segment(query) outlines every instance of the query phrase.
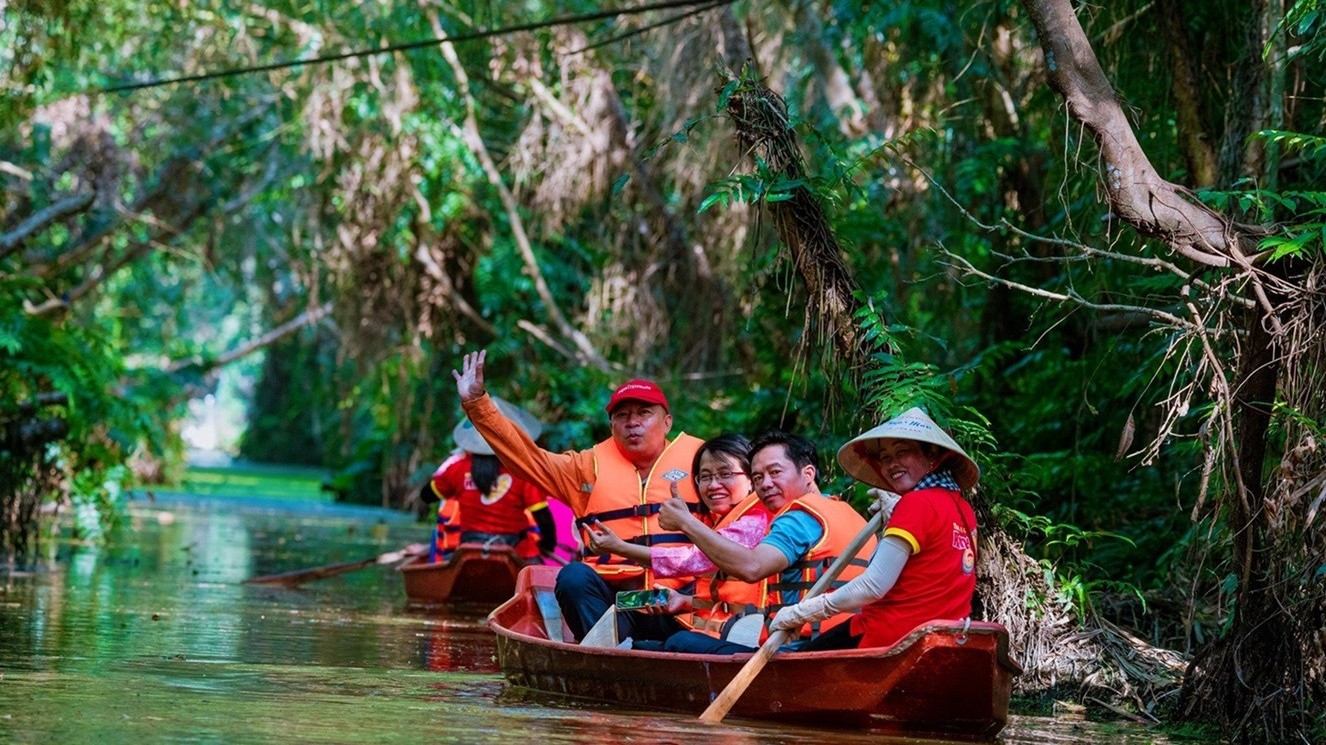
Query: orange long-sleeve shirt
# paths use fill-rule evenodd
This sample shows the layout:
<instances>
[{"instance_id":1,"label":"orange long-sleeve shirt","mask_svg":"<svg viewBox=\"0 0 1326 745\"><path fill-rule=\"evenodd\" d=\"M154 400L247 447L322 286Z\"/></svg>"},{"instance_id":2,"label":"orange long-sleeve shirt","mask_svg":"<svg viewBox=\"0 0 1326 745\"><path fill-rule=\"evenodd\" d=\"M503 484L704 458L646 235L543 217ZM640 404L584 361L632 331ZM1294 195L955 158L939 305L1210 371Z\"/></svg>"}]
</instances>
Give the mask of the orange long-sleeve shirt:
<instances>
[{"instance_id":1,"label":"orange long-sleeve shirt","mask_svg":"<svg viewBox=\"0 0 1326 745\"><path fill-rule=\"evenodd\" d=\"M489 444L501 462L516 476L538 485L551 495L567 504L578 517L585 515L589 494L596 480L595 461L592 450L572 451L553 453L538 447L523 430L501 413L487 394L477 399L461 403L472 424Z\"/></svg>"}]
</instances>

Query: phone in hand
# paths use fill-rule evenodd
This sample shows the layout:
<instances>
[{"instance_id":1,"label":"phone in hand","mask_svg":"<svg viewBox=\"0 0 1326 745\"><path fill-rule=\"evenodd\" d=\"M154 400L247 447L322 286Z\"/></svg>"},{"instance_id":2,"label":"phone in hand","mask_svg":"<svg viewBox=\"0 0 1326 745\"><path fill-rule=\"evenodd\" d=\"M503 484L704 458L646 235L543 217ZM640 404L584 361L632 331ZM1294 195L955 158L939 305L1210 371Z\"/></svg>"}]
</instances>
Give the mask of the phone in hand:
<instances>
[{"instance_id":1,"label":"phone in hand","mask_svg":"<svg viewBox=\"0 0 1326 745\"><path fill-rule=\"evenodd\" d=\"M615 595L615 607L619 610L638 610L646 607L664 605L668 602L668 591L664 589L621 591Z\"/></svg>"}]
</instances>

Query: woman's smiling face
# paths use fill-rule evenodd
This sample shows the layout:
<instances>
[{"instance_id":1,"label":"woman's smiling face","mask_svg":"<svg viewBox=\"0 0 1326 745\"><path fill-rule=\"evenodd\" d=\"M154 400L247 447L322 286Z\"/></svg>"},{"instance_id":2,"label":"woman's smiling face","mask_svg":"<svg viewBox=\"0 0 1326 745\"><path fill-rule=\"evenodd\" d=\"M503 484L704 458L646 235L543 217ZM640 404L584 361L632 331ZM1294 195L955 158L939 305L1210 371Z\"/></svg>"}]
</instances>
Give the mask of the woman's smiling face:
<instances>
[{"instance_id":1,"label":"woman's smiling face","mask_svg":"<svg viewBox=\"0 0 1326 745\"><path fill-rule=\"evenodd\" d=\"M714 517L720 517L728 512L751 492L750 476L744 471L739 461L727 455L706 450L701 455L696 476L696 482L699 494Z\"/></svg>"},{"instance_id":2,"label":"woman's smiling face","mask_svg":"<svg viewBox=\"0 0 1326 745\"><path fill-rule=\"evenodd\" d=\"M879 441L878 450L868 456L868 460L874 470L891 484L893 491L901 494L914 489L918 482L932 471L937 464L939 458L928 455L920 443L910 440L887 439Z\"/></svg>"}]
</instances>

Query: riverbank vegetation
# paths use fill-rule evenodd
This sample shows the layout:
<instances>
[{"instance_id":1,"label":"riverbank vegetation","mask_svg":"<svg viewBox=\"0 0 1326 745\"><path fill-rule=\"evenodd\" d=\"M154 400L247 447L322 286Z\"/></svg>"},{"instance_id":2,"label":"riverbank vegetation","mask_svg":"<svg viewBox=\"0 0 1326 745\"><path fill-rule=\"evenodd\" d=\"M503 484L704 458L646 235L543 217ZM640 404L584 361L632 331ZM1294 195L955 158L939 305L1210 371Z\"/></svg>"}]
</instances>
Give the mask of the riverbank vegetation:
<instances>
[{"instance_id":1,"label":"riverbank vegetation","mask_svg":"<svg viewBox=\"0 0 1326 745\"><path fill-rule=\"evenodd\" d=\"M0 39L7 104L0 113L0 470L5 476L4 550L13 553L40 501L54 499L108 517L133 468L145 480L169 478L183 454L178 430L188 400L215 389L220 372L247 364L254 374L243 457L327 468L341 498L402 508L446 451L458 411L450 374L465 349L488 348L493 389L546 420L545 445L580 447L606 434L602 398L623 377L648 374L665 384L680 426L697 435L780 426L816 437L826 452L888 412L920 402L960 434L982 462L983 608L1010 628L1027 671L1018 687L1145 720L1212 721L1237 740L1320 741L1326 669L1326 554L1317 514L1326 496L1322 273L1326 218L1326 83L1321 1L1180 4L1137 0L1077 8L1064 0L959 3L668 3L617 12L589 3L359 5L167 3L148 17L119 0L9 6ZM58 439L18 441L34 422L57 420Z\"/></svg>"}]
</instances>

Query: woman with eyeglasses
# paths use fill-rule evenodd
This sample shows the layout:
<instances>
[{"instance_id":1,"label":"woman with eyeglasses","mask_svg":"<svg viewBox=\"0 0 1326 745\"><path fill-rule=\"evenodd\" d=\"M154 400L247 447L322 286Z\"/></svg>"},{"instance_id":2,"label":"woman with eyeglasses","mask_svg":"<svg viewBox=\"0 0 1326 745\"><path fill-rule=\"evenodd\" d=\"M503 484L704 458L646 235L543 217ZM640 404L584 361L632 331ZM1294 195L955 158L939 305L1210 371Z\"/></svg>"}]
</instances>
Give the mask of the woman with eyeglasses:
<instances>
[{"instance_id":1,"label":"woman with eyeglasses","mask_svg":"<svg viewBox=\"0 0 1326 745\"><path fill-rule=\"evenodd\" d=\"M733 619L758 603L758 587L716 574L717 566L695 546L646 546L623 540L605 526L595 523L587 526L588 537L587 548L591 553L608 552L624 556L651 569L657 578L697 576L694 596L671 591L664 605L643 609L649 615L675 615L682 626L721 638ZM770 514L752 490L749 472L749 440L738 434L726 433L707 440L697 451L691 470L700 500L698 512L701 519L721 535L747 548L757 545L767 532ZM658 642L640 642L635 647L642 648Z\"/></svg>"}]
</instances>

